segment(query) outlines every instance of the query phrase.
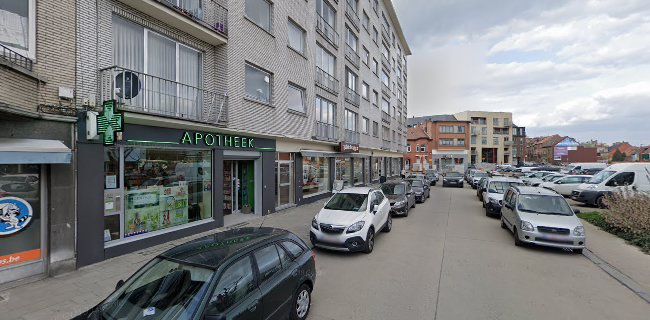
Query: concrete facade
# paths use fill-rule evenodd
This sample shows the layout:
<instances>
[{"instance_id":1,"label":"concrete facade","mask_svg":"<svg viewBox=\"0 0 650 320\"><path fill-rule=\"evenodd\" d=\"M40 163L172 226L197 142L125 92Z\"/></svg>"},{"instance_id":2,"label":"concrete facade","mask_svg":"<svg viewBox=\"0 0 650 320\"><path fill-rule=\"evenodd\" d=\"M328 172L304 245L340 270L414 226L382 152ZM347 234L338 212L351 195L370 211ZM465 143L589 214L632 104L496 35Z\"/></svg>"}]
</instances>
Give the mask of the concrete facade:
<instances>
[{"instance_id":1,"label":"concrete facade","mask_svg":"<svg viewBox=\"0 0 650 320\"><path fill-rule=\"evenodd\" d=\"M470 121L470 152L472 164L484 163L505 164L512 164L512 141L513 136L512 129L512 113L508 112L463 111L454 115L459 120Z\"/></svg>"}]
</instances>

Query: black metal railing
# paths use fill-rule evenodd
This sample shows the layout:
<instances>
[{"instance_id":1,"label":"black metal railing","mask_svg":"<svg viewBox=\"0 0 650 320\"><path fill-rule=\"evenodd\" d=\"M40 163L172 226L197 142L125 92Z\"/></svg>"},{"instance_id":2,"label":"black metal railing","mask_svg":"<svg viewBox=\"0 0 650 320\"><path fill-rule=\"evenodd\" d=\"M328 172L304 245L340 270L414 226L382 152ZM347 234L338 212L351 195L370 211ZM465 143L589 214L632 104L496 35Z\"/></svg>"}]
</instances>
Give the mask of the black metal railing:
<instances>
[{"instance_id":1,"label":"black metal railing","mask_svg":"<svg viewBox=\"0 0 650 320\"><path fill-rule=\"evenodd\" d=\"M338 141L338 127L334 125L318 121L315 121L314 132L313 136L315 139L329 141Z\"/></svg>"},{"instance_id":2,"label":"black metal railing","mask_svg":"<svg viewBox=\"0 0 650 320\"><path fill-rule=\"evenodd\" d=\"M194 1L188 0L155 0L160 3L197 22L222 35L227 36L228 34L228 10L213 0Z\"/></svg>"},{"instance_id":3,"label":"black metal railing","mask_svg":"<svg viewBox=\"0 0 650 320\"><path fill-rule=\"evenodd\" d=\"M359 107L360 103L360 95L353 89L346 87L345 96L345 101L355 106Z\"/></svg>"},{"instance_id":4,"label":"black metal railing","mask_svg":"<svg viewBox=\"0 0 650 320\"><path fill-rule=\"evenodd\" d=\"M320 34L332 44L336 47L338 47L339 38L339 34L336 32L335 28L330 25L324 18L319 15L317 17L316 31Z\"/></svg>"},{"instance_id":5,"label":"black metal railing","mask_svg":"<svg viewBox=\"0 0 650 320\"><path fill-rule=\"evenodd\" d=\"M339 90L339 80L322 69L316 66L316 84L324 89L333 93L338 94Z\"/></svg>"},{"instance_id":6,"label":"black metal railing","mask_svg":"<svg viewBox=\"0 0 650 320\"><path fill-rule=\"evenodd\" d=\"M1 44L0 45L0 53L1 51L0 59L7 61L9 63L27 70L29 71L33 71L33 61L30 59Z\"/></svg>"},{"instance_id":7,"label":"black metal railing","mask_svg":"<svg viewBox=\"0 0 650 320\"><path fill-rule=\"evenodd\" d=\"M120 109L139 113L152 114L175 118L185 119L199 122L225 125L227 121L228 100L225 93L218 93L193 86L116 66L112 66L99 71L102 101L112 99L117 100Z\"/></svg>"},{"instance_id":8,"label":"black metal railing","mask_svg":"<svg viewBox=\"0 0 650 320\"><path fill-rule=\"evenodd\" d=\"M350 61L358 70L360 63L360 57L357 53L350 45L346 43L345 48L345 56L348 61Z\"/></svg>"}]
</instances>

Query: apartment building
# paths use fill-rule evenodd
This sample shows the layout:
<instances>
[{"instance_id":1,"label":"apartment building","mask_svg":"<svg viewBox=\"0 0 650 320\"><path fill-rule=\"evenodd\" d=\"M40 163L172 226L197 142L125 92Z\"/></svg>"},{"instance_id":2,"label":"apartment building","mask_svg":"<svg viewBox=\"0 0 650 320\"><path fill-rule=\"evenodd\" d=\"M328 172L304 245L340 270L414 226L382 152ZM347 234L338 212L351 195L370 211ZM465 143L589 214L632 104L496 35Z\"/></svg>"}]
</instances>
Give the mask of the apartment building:
<instances>
[{"instance_id":1,"label":"apartment building","mask_svg":"<svg viewBox=\"0 0 650 320\"><path fill-rule=\"evenodd\" d=\"M76 158L85 165L78 167L78 215L77 266L82 266L136 250L330 196L335 181L362 186L384 175L399 175L406 143L407 59L410 52L390 0L329 1L203 0L97 0L77 2L75 100L85 111L79 116Z\"/></svg>"},{"instance_id":2,"label":"apartment building","mask_svg":"<svg viewBox=\"0 0 650 320\"><path fill-rule=\"evenodd\" d=\"M416 152L424 152L429 153L425 156L421 156L424 160L422 166L417 166L423 170L431 168L443 172L464 172L469 165L470 137L470 121L464 121L458 120L452 115L435 115L408 119L407 123L409 132L409 140L407 140L407 153L404 157L413 162L411 153ZM411 141L411 132L416 133L420 131L429 138L430 142L425 147L425 151L417 141Z\"/></svg>"},{"instance_id":3,"label":"apartment building","mask_svg":"<svg viewBox=\"0 0 650 320\"><path fill-rule=\"evenodd\" d=\"M432 169L431 151L434 145L433 138L427 134L423 128L419 127L407 127L407 147L404 156L405 169L410 172L423 172Z\"/></svg>"},{"instance_id":4,"label":"apartment building","mask_svg":"<svg viewBox=\"0 0 650 320\"><path fill-rule=\"evenodd\" d=\"M526 128L512 124L512 164L517 165L523 165L526 160L527 147L526 146Z\"/></svg>"},{"instance_id":5,"label":"apartment building","mask_svg":"<svg viewBox=\"0 0 650 320\"><path fill-rule=\"evenodd\" d=\"M73 131L76 120L76 110L73 103L75 79L74 60L74 0L14 0L0 2L0 128L0 211L3 215L0 225L0 284L24 278L58 274L73 269L75 265L75 244L74 169L71 149L74 145Z\"/></svg>"},{"instance_id":6,"label":"apartment building","mask_svg":"<svg viewBox=\"0 0 650 320\"><path fill-rule=\"evenodd\" d=\"M512 153L513 140L512 123L512 113L508 112L463 111L454 115L459 120L470 121L470 160L472 164L486 163L501 164L511 164L513 160Z\"/></svg>"}]
</instances>

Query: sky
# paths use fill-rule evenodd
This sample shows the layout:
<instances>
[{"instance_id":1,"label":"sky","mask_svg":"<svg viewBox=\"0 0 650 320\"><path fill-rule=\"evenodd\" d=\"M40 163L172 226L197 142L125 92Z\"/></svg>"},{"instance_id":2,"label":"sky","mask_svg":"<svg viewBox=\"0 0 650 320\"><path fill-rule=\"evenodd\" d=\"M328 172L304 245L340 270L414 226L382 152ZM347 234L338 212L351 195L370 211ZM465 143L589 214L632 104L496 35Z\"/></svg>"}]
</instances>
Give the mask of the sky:
<instances>
[{"instance_id":1,"label":"sky","mask_svg":"<svg viewBox=\"0 0 650 320\"><path fill-rule=\"evenodd\" d=\"M555 134L566 135L582 141L593 139L604 142L627 141L636 145L650 145L650 1L643 0L402 0L393 0L402 27L412 52L408 60L408 116L447 114L468 110L501 111L512 112L514 124L525 127L530 137Z\"/></svg>"}]
</instances>

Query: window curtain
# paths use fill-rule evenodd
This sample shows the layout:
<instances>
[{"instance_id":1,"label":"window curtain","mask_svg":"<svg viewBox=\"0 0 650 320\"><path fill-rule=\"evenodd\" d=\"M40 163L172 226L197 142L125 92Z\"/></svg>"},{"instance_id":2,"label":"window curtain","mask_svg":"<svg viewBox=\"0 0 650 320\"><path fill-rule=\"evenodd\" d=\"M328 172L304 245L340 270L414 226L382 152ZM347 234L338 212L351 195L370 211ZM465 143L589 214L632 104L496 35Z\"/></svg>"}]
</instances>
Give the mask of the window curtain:
<instances>
[{"instance_id":1,"label":"window curtain","mask_svg":"<svg viewBox=\"0 0 650 320\"><path fill-rule=\"evenodd\" d=\"M207 110L203 110L203 98L201 88L201 53L187 47L181 45L179 48L179 82L183 84L179 86L179 112L182 116L197 119ZM211 105L212 108L217 108L219 106ZM209 99L212 97L205 97Z\"/></svg>"},{"instance_id":2,"label":"window curtain","mask_svg":"<svg viewBox=\"0 0 650 320\"><path fill-rule=\"evenodd\" d=\"M144 70L144 31L143 27L120 17L114 15L112 18L112 48L113 52L112 57L113 65L122 68L134 71L141 86L144 84L145 79ZM129 97L129 99L122 99L125 104L135 107L144 108L144 95L141 89L139 92L132 91L124 97ZM118 73L113 75L116 81L130 79L135 82L135 77L128 78L123 74L120 76L123 70L118 70ZM130 86L125 83L115 83L116 88L127 88Z\"/></svg>"},{"instance_id":3,"label":"window curtain","mask_svg":"<svg viewBox=\"0 0 650 320\"><path fill-rule=\"evenodd\" d=\"M28 5L29 1L17 1L0 1L0 43L18 49L27 51L29 48L29 10Z\"/></svg>"},{"instance_id":4,"label":"window curtain","mask_svg":"<svg viewBox=\"0 0 650 320\"><path fill-rule=\"evenodd\" d=\"M145 89L147 92L147 105L150 110L155 110L163 114L175 116L179 113L176 107L177 88L176 81L176 43L164 37L148 31L147 66L147 79Z\"/></svg>"}]
</instances>

